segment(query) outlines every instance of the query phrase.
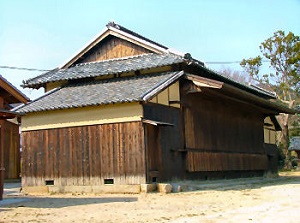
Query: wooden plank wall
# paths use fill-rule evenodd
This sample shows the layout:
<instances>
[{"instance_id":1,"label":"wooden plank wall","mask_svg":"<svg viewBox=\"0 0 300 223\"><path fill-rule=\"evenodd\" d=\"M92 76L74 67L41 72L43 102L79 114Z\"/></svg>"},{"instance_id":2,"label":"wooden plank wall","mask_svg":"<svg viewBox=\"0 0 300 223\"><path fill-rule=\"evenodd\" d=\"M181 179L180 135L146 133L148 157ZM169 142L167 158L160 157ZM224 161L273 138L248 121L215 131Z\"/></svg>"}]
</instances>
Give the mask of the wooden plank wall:
<instances>
[{"instance_id":1,"label":"wooden plank wall","mask_svg":"<svg viewBox=\"0 0 300 223\"><path fill-rule=\"evenodd\" d=\"M5 169L4 174L4 178L7 179L16 179L20 177L20 142L19 127L18 125L5 120L1 120L0 122L1 128L1 146L4 151L4 167Z\"/></svg>"},{"instance_id":2,"label":"wooden plank wall","mask_svg":"<svg viewBox=\"0 0 300 223\"><path fill-rule=\"evenodd\" d=\"M187 153L187 170L191 172L200 171L225 171L264 170L268 168L268 159L263 146L263 115L247 106L226 99L213 97L202 93L183 95L184 106L185 134Z\"/></svg>"},{"instance_id":3,"label":"wooden plank wall","mask_svg":"<svg viewBox=\"0 0 300 223\"><path fill-rule=\"evenodd\" d=\"M268 156L268 171L272 173L277 173L278 171L278 151L279 151L276 145L274 144L266 144L265 142L264 147L266 152Z\"/></svg>"},{"instance_id":4,"label":"wooden plank wall","mask_svg":"<svg viewBox=\"0 0 300 223\"><path fill-rule=\"evenodd\" d=\"M23 182L23 186L40 186L45 185L45 180L54 180L54 185L63 186L69 186L100 185L104 184L104 179L113 179L115 184L136 184L145 183L144 148L144 142L143 127L141 122L129 122L127 123L121 123L65 128L44 130L23 132L23 158L22 162L23 166L22 172Z\"/></svg>"},{"instance_id":5,"label":"wooden plank wall","mask_svg":"<svg viewBox=\"0 0 300 223\"><path fill-rule=\"evenodd\" d=\"M184 147L184 143L182 131L182 125L181 110L174 107L151 103L148 103L143 106L144 110L144 117L147 119L165 122L173 124L173 126L158 126L155 128L158 132L159 135L156 140L159 140L159 146L161 150L161 153L156 155L161 155L161 157L157 157L153 156L153 158L162 160L160 168L159 179L161 181L168 181L168 180L184 178L185 172L185 153L180 152Z\"/></svg>"},{"instance_id":6,"label":"wooden plank wall","mask_svg":"<svg viewBox=\"0 0 300 223\"><path fill-rule=\"evenodd\" d=\"M160 128L161 127L148 124L144 125L145 132L145 136L146 158L146 167L147 171L146 173L147 183L158 182L160 182L163 169L162 166L162 156L161 147L160 140L161 142L160 135Z\"/></svg>"},{"instance_id":7,"label":"wooden plank wall","mask_svg":"<svg viewBox=\"0 0 300 223\"><path fill-rule=\"evenodd\" d=\"M125 40L120 39L116 37L109 37L99 45L95 47L83 57L77 61L75 62L77 63L81 63L97 61L112 59L131 56L137 55L145 53L150 53L151 51L146 49L142 47L129 42Z\"/></svg>"},{"instance_id":8,"label":"wooden plank wall","mask_svg":"<svg viewBox=\"0 0 300 223\"><path fill-rule=\"evenodd\" d=\"M267 169L268 159L266 155L254 154L232 153L221 153L201 152L189 151L187 154L187 167L188 171L192 172L201 171L238 171L243 170L241 171L248 170L263 170Z\"/></svg>"}]
</instances>

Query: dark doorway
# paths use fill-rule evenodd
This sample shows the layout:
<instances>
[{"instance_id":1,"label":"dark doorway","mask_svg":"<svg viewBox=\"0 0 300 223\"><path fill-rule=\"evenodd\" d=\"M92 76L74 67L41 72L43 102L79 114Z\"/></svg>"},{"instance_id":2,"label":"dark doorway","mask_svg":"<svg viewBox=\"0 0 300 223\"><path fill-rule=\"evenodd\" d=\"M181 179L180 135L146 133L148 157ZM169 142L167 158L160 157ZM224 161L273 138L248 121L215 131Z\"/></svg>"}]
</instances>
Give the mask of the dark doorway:
<instances>
[{"instance_id":1,"label":"dark doorway","mask_svg":"<svg viewBox=\"0 0 300 223\"><path fill-rule=\"evenodd\" d=\"M159 182L160 180L160 176L162 164L161 152L160 141L159 127L154 125L149 124L145 124L146 134L146 153L147 173L147 183L152 183Z\"/></svg>"}]
</instances>

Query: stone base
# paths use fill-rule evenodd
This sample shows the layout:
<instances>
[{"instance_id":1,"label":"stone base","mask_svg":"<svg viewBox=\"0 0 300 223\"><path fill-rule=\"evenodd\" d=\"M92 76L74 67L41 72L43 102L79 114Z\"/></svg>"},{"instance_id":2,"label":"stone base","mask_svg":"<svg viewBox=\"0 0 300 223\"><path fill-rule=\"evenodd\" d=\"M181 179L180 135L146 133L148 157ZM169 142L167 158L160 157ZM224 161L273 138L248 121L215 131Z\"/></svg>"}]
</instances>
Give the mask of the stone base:
<instances>
[{"instance_id":1,"label":"stone base","mask_svg":"<svg viewBox=\"0 0 300 223\"><path fill-rule=\"evenodd\" d=\"M131 185L110 185L88 186L57 186L53 185L49 186L41 186L23 187L22 192L26 194L57 193L69 193L90 194L88 193L97 194L123 194L130 193L128 194L148 193L153 192L168 193L172 193L172 185L165 183L159 183L155 184L151 184ZM173 192L179 192L178 190Z\"/></svg>"},{"instance_id":2,"label":"stone base","mask_svg":"<svg viewBox=\"0 0 300 223\"><path fill-rule=\"evenodd\" d=\"M157 187L158 192L163 193L171 193L172 191L172 186L171 184L163 183L159 183L158 182Z\"/></svg>"},{"instance_id":3,"label":"stone base","mask_svg":"<svg viewBox=\"0 0 300 223\"><path fill-rule=\"evenodd\" d=\"M141 192L144 193L148 193L157 191L157 184L141 184Z\"/></svg>"},{"instance_id":4,"label":"stone base","mask_svg":"<svg viewBox=\"0 0 300 223\"><path fill-rule=\"evenodd\" d=\"M29 187L22 187L22 193L29 194L36 194L45 193L49 193L49 189L48 186L31 186Z\"/></svg>"},{"instance_id":5,"label":"stone base","mask_svg":"<svg viewBox=\"0 0 300 223\"><path fill-rule=\"evenodd\" d=\"M76 193L83 194L87 193L102 194L108 193L115 194L119 193L122 194L127 194L125 193L133 194L137 194L141 192L141 186L139 185L103 185L99 186L42 186L24 187L22 188L22 192L27 194L48 193Z\"/></svg>"}]
</instances>

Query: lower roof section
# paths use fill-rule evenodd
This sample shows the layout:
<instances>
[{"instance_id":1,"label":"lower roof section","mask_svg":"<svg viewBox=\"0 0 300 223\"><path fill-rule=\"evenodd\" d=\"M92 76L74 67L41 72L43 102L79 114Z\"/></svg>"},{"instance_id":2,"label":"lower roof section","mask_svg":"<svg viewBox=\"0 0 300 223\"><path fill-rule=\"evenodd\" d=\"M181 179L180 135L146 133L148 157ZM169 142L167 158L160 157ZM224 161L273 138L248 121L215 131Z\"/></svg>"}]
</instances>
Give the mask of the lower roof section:
<instances>
[{"instance_id":1,"label":"lower roof section","mask_svg":"<svg viewBox=\"0 0 300 223\"><path fill-rule=\"evenodd\" d=\"M27 113L45 111L64 109L77 108L91 106L96 106L108 104L135 102L145 101L149 99L175 81L184 74L182 71L166 72L148 75L139 75L128 77L113 78L111 79L85 82L70 84L66 86L52 90L43 96L22 107L17 108L15 111L22 113Z\"/></svg>"},{"instance_id":2,"label":"lower roof section","mask_svg":"<svg viewBox=\"0 0 300 223\"><path fill-rule=\"evenodd\" d=\"M276 115L280 113L294 114L297 112L293 109L291 109L286 106L281 104L273 99L267 99L259 96L255 94L250 93L241 89L223 82L210 79L190 74L186 74L186 78L192 82L196 87L195 89L192 89L192 92L196 92L209 93L215 95L216 97L220 97L220 99L226 97L239 103L245 103L250 104L254 106L259 110L263 110L265 114L270 115Z\"/></svg>"}]
</instances>

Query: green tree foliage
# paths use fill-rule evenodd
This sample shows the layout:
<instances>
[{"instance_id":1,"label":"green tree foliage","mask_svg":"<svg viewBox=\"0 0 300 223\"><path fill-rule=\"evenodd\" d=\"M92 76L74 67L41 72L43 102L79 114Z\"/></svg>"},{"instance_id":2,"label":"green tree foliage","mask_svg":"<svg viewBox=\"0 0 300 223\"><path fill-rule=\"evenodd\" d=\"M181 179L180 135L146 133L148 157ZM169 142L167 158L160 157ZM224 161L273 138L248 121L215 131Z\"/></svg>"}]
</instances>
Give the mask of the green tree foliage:
<instances>
[{"instance_id":1,"label":"green tree foliage","mask_svg":"<svg viewBox=\"0 0 300 223\"><path fill-rule=\"evenodd\" d=\"M258 80L260 79L259 74L260 68L262 65L262 60L261 56L258 56L254 58L249 58L248 60L244 59L242 61L240 64L249 75L256 80ZM268 83L268 79L261 81L264 82Z\"/></svg>"},{"instance_id":2,"label":"green tree foliage","mask_svg":"<svg viewBox=\"0 0 300 223\"><path fill-rule=\"evenodd\" d=\"M277 93L278 97L282 102L286 103L289 108L293 108L295 105L295 100L299 97L300 89L300 37L295 35L290 31L286 36L284 31L278 31L273 34L273 36L265 40L259 47L261 52L264 57L270 64L271 72L262 75L260 72L263 59L261 56L256 56L258 57L243 60L240 65L256 80L263 84L267 85L273 89ZM288 151L289 137L289 131L288 126L292 115L285 114L278 118L280 122L283 130L279 142L283 148L285 156L288 158L291 156ZM289 159L287 161L285 167L289 168L290 166Z\"/></svg>"},{"instance_id":3,"label":"green tree foliage","mask_svg":"<svg viewBox=\"0 0 300 223\"><path fill-rule=\"evenodd\" d=\"M276 82L276 85L281 94L278 94L282 100L289 101L293 100L293 97L291 95L291 90L299 92L300 70L300 37L295 35L290 32L286 35L283 31L276 31L274 35L266 40L261 44L260 49L266 59L267 58L270 62L271 66L275 72L268 74L269 80L273 78Z\"/></svg>"}]
</instances>

